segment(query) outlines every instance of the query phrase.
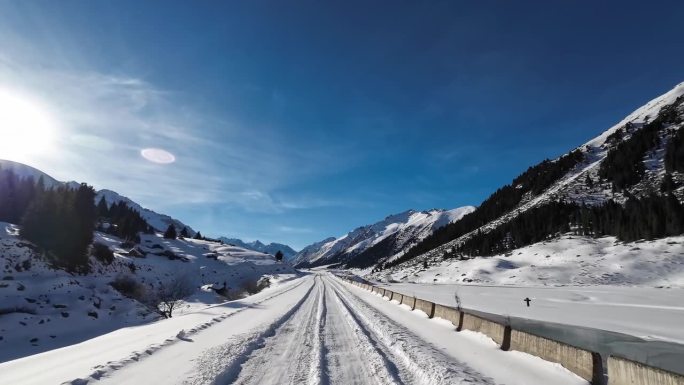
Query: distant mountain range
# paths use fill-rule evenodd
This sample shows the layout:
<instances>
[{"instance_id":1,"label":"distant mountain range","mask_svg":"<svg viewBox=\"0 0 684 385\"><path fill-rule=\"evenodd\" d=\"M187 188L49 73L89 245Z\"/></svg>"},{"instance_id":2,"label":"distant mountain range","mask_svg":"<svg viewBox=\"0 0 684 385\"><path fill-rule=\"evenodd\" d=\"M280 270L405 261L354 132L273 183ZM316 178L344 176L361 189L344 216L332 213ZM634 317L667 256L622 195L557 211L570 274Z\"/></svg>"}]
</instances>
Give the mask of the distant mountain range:
<instances>
[{"instance_id":1,"label":"distant mountain range","mask_svg":"<svg viewBox=\"0 0 684 385\"><path fill-rule=\"evenodd\" d=\"M409 210L395 215L391 215L376 223L358 228L338 238L329 238L306 247L293 257L294 266L307 267L340 263L360 267L371 265L381 260L389 260L409 247L417 243L438 229L450 223L458 220L475 209L472 205L451 210L444 210L436 209L428 211L421 211Z\"/></svg>"},{"instance_id":2,"label":"distant mountain range","mask_svg":"<svg viewBox=\"0 0 684 385\"><path fill-rule=\"evenodd\" d=\"M277 243L273 243L265 244L258 240L250 242L245 242L240 239L234 238L221 237L220 239L225 243L230 244L247 249L264 253L274 255L280 250L283 254L286 260L290 260L298 252L289 246L284 244Z\"/></svg>"},{"instance_id":3,"label":"distant mountain range","mask_svg":"<svg viewBox=\"0 0 684 385\"><path fill-rule=\"evenodd\" d=\"M684 82L668 92L650 101L595 138L556 159L543 161L531 167L507 185L501 187L476 208L469 206L449 211L437 210L418 212L411 210L388 217L374 224L360 227L339 238L328 238L306 247L293 257L295 266L306 267L333 264L341 264L348 267L400 270L408 266L428 265L452 258L469 258L507 252L570 232L597 237L611 234L626 242L684 234L684 129ZM376 278L386 275L383 271Z\"/></svg>"}]
</instances>

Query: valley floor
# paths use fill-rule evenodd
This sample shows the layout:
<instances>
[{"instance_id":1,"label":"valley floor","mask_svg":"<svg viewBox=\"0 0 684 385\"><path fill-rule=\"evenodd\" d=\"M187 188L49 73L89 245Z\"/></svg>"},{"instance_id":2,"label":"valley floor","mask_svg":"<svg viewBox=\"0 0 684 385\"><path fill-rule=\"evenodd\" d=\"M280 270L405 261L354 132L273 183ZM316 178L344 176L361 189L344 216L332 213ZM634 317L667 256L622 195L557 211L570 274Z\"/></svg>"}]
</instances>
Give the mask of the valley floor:
<instances>
[{"instance_id":1,"label":"valley floor","mask_svg":"<svg viewBox=\"0 0 684 385\"><path fill-rule=\"evenodd\" d=\"M429 320L425 314L390 302L376 295L345 283L328 273L315 273L268 289L254 296L148 325L116 331L79 344L0 364L0 383L42 384L47 383L103 383L254 384L522 384L587 384L583 380L561 367L519 352L504 352L491 340L480 334L467 331L457 333L449 322L437 319Z\"/></svg>"},{"instance_id":2,"label":"valley floor","mask_svg":"<svg viewBox=\"0 0 684 385\"><path fill-rule=\"evenodd\" d=\"M622 333L649 340L661 340L684 344L684 330L681 326L684 319L684 289L676 288L623 287L619 286L551 287L465 285L449 284L436 285L431 284L398 283L380 285L395 291L411 295L445 305L456 306L455 294L458 294L464 308L507 316L593 328ZM530 306L526 307L525 298L531 299Z\"/></svg>"}]
</instances>

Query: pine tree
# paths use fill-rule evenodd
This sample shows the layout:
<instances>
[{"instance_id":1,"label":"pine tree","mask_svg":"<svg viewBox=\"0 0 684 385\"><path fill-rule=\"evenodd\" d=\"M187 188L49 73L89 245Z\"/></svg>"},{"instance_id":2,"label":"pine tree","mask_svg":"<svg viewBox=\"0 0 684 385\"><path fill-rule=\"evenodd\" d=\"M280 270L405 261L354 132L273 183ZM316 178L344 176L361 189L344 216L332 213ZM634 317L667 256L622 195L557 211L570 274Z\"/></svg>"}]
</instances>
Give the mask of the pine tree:
<instances>
[{"instance_id":1,"label":"pine tree","mask_svg":"<svg viewBox=\"0 0 684 385\"><path fill-rule=\"evenodd\" d=\"M165 232L163 236L166 239L176 239L177 237L177 235L175 227L173 224L170 224Z\"/></svg>"},{"instance_id":2,"label":"pine tree","mask_svg":"<svg viewBox=\"0 0 684 385\"><path fill-rule=\"evenodd\" d=\"M197 240L202 240L203 238L200 231L197 231L194 237L193 238Z\"/></svg>"},{"instance_id":3,"label":"pine tree","mask_svg":"<svg viewBox=\"0 0 684 385\"><path fill-rule=\"evenodd\" d=\"M589 175L588 173L586 177L585 183L589 188L593 188L593 181Z\"/></svg>"},{"instance_id":4,"label":"pine tree","mask_svg":"<svg viewBox=\"0 0 684 385\"><path fill-rule=\"evenodd\" d=\"M284 253L283 255L282 251L278 250L275 255L276 260L278 261L282 261L284 257Z\"/></svg>"},{"instance_id":5,"label":"pine tree","mask_svg":"<svg viewBox=\"0 0 684 385\"><path fill-rule=\"evenodd\" d=\"M21 222L22 226L21 236L34 243L46 251L49 258L58 266L63 267L71 271L83 272L88 270L88 249L93 239L93 233L96 217L96 208L94 204L95 193L92 187L82 184L77 190L62 187L45 191L37 196L32 202L24 214Z\"/></svg>"},{"instance_id":6,"label":"pine tree","mask_svg":"<svg viewBox=\"0 0 684 385\"><path fill-rule=\"evenodd\" d=\"M97 208L97 213L98 217L107 218L109 217L109 208L104 197L105 196L102 196L98 203Z\"/></svg>"},{"instance_id":7,"label":"pine tree","mask_svg":"<svg viewBox=\"0 0 684 385\"><path fill-rule=\"evenodd\" d=\"M181 239L189 237L188 231L186 227L183 227L183 228L180 233L180 237Z\"/></svg>"},{"instance_id":8,"label":"pine tree","mask_svg":"<svg viewBox=\"0 0 684 385\"><path fill-rule=\"evenodd\" d=\"M666 173L663 178L660 188L661 192L666 193L672 192L677 187L670 173Z\"/></svg>"}]
</instances>

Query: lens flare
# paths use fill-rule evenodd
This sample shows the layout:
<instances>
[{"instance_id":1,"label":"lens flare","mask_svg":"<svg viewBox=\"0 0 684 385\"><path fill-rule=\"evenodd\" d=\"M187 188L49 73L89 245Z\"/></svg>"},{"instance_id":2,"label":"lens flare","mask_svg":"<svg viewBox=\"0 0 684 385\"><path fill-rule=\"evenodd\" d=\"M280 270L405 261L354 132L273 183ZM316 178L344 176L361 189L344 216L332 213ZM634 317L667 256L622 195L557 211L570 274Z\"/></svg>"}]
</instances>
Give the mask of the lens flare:
<instances>
[{"instance_id":1,"label":"lens flare","mask_svg":"<svg viewBox=\"0 0 684 385\"><path fill-rule=\"evenodd\" d=\"M157 148L146 148L141 151L141 155L146 159L151 162L161 164L169 164L175 162L176 158L173 154L165 150Z\"/></svg>"}]
</instances>

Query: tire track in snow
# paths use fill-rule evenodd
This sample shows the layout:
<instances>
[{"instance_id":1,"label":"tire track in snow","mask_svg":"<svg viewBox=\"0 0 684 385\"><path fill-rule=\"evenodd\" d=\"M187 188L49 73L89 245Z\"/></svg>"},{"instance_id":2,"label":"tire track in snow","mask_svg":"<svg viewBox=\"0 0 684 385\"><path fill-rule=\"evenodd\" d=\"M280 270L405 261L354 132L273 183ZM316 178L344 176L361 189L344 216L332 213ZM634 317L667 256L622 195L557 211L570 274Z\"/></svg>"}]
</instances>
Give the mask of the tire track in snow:
<instances>
[{"instance_id":1,"label":"tire track in snow","mask_svg":"<svg viewBox=\"0 0 684 385\"><path fill-rule=\"evenodd\" d=\"M83 378L78 378L61 383L64 385L85 385L111 375L115 371L122 369L131 364L139 362L145 358L150 356L161 349L165 348L177 343L182 340L177 336L166 338L163 342L152 344L141 350L132 352L129 356L123 359L109 362L93 367L93 372ZM252 306L257 305L275 298L297 288L303 284L304 280L288 285L272 294L266 297L245 306L217 316L208 321L197 325L184 333L183 338L187 338L199 332L251 308ZM218 308L221 304L212 306Z\"/></svg>"},{"instance_id":2,"label":"tire track in snow","mask_svg":"<svg viewBox=\"0 0 684 385\"><path fill-rule=\"evenodd\" d=\"M326 282L326 291L332 293L326 297L330 299L330 316L326 325L325 341L328 346L328 371L330 375L330 384L402 384L397 374L398 369L389 359L386 354L371 337L367 330L360 325L357 320L342 303L339 297L330 284Z\"/></svg>"},{"instance_id":3,"label":"tire track in snow","mask_svg":"<svg viewBox=\"0 0 684 385\"><path fill-rule=\"evenodd\" d=\"M286 320L279 325L272 335L265 338L259 347L251 352L242 365L234 381L228 381L231 383L248 385L253 384L318 384L321 378L320 367L320 320L319 316L322 315L321 304L323 300L324 284L317 275L312 291L305 296L303 304Z\"/></svg>"},{"instance_id":4,"label":"tire track in snow","mask_svg":"<svg viewBox=\"0 0 684 385\"><path fill-rule=\"evenodd\" d=\"M257 384L290 384L329 385L342 384L346 385L361 384L395 385L403 384L397 375L397 368L357 322L353 318L339 300L328 280L317 275L315 286L304 300L303 304L293 313L289 319L285 320L254 349L241 354L243 358L239 368L233 370L231 375L224 374L221 379L213 382L219 384L233 383L242 385ZM230 348L235 349L236 341L230 341Z\"/></svg>"},{"instance_id":5,"label":"tire track in snow","mask_svg":"<svg viewBox=\"0 0 684 385\"><path fill-rule=\"evenodd\" d=\"M317 333L316 340L318 342L314 355L317 359L315 365L312 365L309 375L309 384L329 384L329 374L327 370L327 361L326 359L328 351L323 338L321 337L324 333L327 323L327 299L325 287L323 287L323 298L319 303L317 319L320 321L315 331Z\"/></svg>"},{"instance_id":6,"label":"tire track in snow","mask_svg":"<svg viewBox=\"0 0 684 385\"><path fill-rule=\"evenodd\" d=\"M359 298L344 287L334 278L326 277L326 279L334 289L341 302L368 332L375 338L381 346L388 348L393 361L400 369L399 373L404 383L411 384L494 384L493 380L472 369L467 365L449 357L402 326L393 321Z\"/></svg>"},{"instance_id":7,"label":"tire track in snow","mask_svg":"<svg viewBox=\"0 0 684 385\"><path fill-rule=\"evenodd\" d=\"M251 353L263 347L267 338L274 335L279 327L293 316L310 297L311 293L316 286L315 278L314 283L296 304L282 316L267 326L257 328L254 332L241 334L230 338L228 342L208 350L196 360L196 369L193 374L182 382L185 385L216 384L232 384L240 374L242 365L248 360Z\"/></svg>"}]
</instances>

